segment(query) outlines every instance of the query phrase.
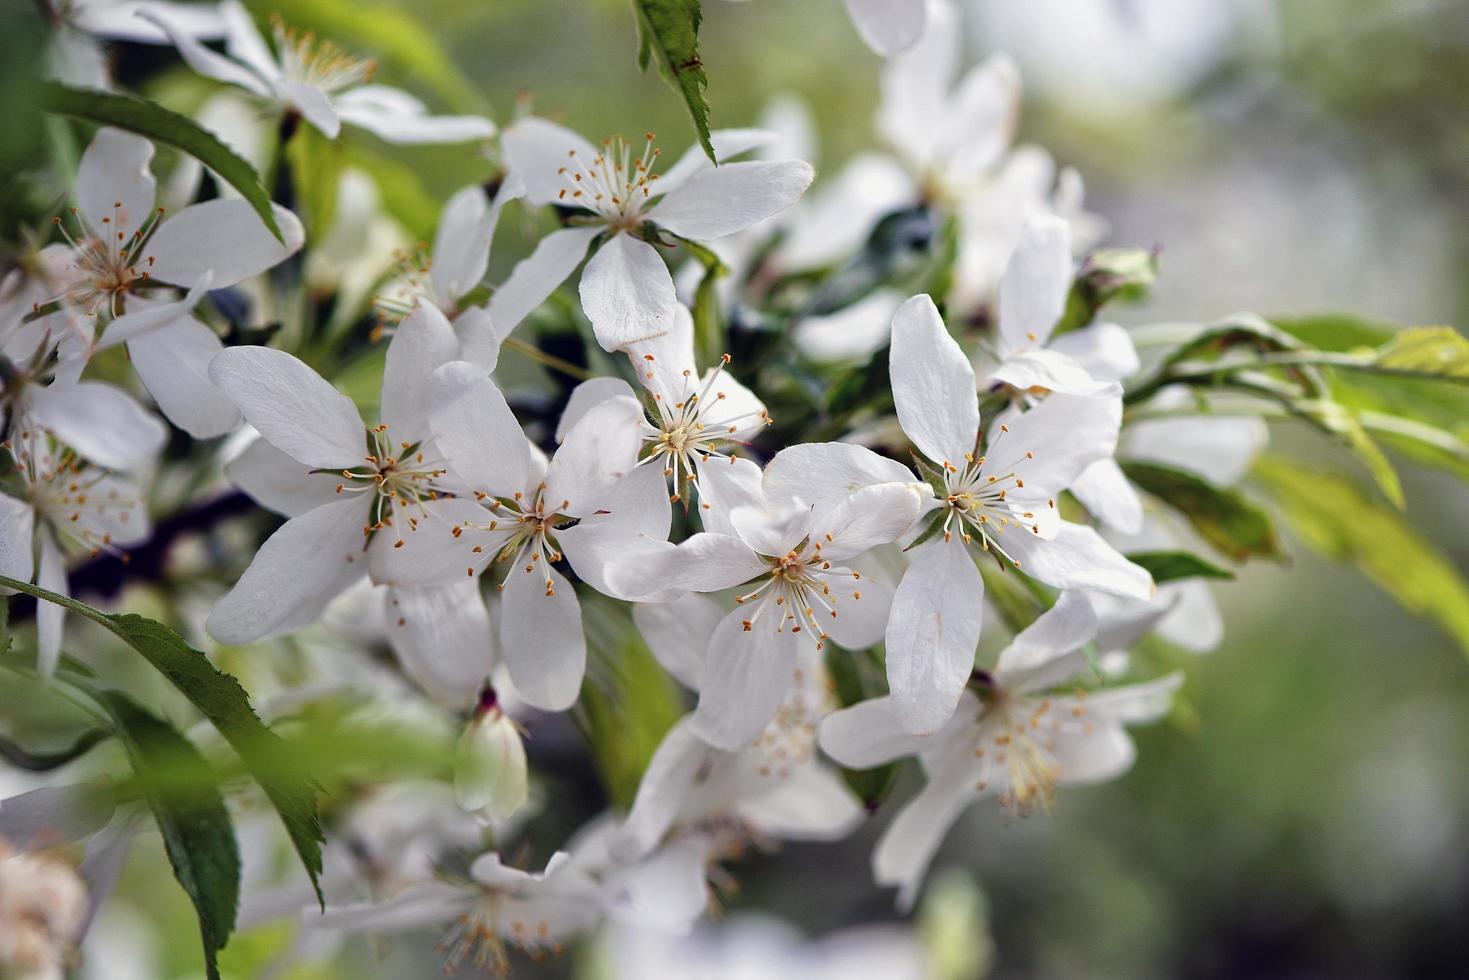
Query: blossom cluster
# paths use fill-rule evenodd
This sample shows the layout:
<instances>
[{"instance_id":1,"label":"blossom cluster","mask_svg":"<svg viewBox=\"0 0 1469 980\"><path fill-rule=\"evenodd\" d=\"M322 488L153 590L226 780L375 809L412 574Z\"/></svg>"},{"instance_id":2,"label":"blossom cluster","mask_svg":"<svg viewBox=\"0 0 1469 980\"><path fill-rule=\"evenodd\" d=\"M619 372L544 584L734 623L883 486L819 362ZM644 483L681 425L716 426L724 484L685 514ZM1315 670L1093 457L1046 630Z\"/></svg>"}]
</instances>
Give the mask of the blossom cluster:
<instances>
[{"instance_id":1,"label":"blossom cluster","mask_svg":"<svg viewBox=\"0 0 1469 980\"><path fill-rule=\"evenodd\" d=\"M1153 632L1200 652L1219 643L1221 625L1207 588L1195 578L1158 583L1130 554L1178 547L1172 528L1146 505L1117 458L1165 462L1226 485L1239 479L1265 440L1259 419L1123 420L1123 384L1142 367L1128 330L1099 318L1071 323L1069 300L1105 225L1082 207L1082 180L1037 147L1016 144L1019 72L1001 55L959 75L956 13L949 4L846 3L864 37L886 55L877 125L886 145L817 183L798 124L713 132L714 161L697 145L666 166L654 138L591 140L551 119L527 114L499 128L479 116L433 116L409 94L371 82L374 66L278 23L269 42L232 0L206 18L155 3L67 31L170 43L193 70L335 141L358 129L401 143L479 142L498 166L493 180L464 188L445 204L434 241L404 275L376 284L376 334L385 346L377 401L351 398L314 367L306 345L240 342L219 312L232 295L265 306L315 255L294 212L274 204L277 237L245 199L227 195L173 209L159 201L198 198L198 168L160 190L149 139L105 126L88 143L52 240L0 283L4 448L14 466L0 497L0 574L65 594L70 558L124 551L149 539L149 496L171 426L197 441L222 437L227 481L283 520L207 614L203 629L220 647L268 643L350 610L377 621L416 697L457 725L453 793L415 789L413 846L391 855L358 848L375 887L329 889L327 912L302 919L314 931L445 928L447 958L505 970L510 947L550 953L605 922L681 933L691 928L740 854L781 841L844 838L866 819L866 805L842 775L916 757L923 784L887 824L872 856L872 876L910 908L949 829L975 803L1020 815L1051 806L1058 787L1119 777L1136 756L1128 728L1165 717L1181 676L1139 677L1127 652ZM694 705L663 734L627 806L583 827L537 872L515 867L503 846L447 871L441 853L474 848L482 824L509 841L533 814L536 773L523 738L553 713L575 711L587 683L592 603L628 613L648 650ZM870 410L824 440L800 441L766 406L760 379L695 326L712 283L726 307L760 311L758 281L841 265L895 212L921 207L954 233L952 275L926 289L901 289L895 276L838 311L811 310L791 325L798 351L814 364L863 364L881 383ZM500 369L502 357L535 348L524 325L574 276L576 309L606 357L567 396L552 426L526 425ZM505 207L554 214L555 224L497 285L487 284L497 227ZM54 673L64 644L63 607L37 609L37 671ZM1003 620L985 594L993 581L1019 585L1041 610L1028 624ZM831 665L863 658L882 665L880 689L839 697ZM92 364L120 346L140 386L96 379ZM0 834L25 834L24 809L6 801Z\"/></svg>"}]
</instances>

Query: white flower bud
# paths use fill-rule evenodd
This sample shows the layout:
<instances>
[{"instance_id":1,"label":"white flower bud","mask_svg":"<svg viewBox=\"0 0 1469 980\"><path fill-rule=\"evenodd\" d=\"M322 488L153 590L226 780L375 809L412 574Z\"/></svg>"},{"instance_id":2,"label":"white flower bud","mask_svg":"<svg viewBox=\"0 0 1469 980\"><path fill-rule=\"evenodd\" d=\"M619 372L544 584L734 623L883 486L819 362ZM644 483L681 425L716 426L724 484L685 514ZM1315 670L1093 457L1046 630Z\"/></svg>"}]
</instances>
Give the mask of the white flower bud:
<instances>
[{"instance_id":1,"label":"white flower bud","mask_svg":"<svg viewBox=\"0 0 1469 980\"><path fill-rule=\"evenodd\" d=\"M455 796L460 807L483 820L506 820L523 805L527 797L527 762L520 732L514 722L499 709L493 690L487 687L473 716L467 724L458 743L455 762Z\"/></svg>"}]
</instances>

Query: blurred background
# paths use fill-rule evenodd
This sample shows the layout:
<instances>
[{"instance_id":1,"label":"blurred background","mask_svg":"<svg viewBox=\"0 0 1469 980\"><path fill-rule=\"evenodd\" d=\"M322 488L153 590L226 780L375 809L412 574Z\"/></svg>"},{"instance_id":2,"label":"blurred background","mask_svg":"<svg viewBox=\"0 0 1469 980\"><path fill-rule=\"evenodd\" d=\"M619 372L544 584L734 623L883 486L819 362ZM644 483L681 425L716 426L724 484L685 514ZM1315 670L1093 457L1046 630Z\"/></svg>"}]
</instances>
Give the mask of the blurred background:
<instances>
[{"instance_id":1,"label":"blurred background","mask_svg":"<svg viewBox=\"0 0 1469 980\"><path fill-rule=\"evenodd\" d=\"M1139 732L1139 764L1116 784L1062 792L1055 812L1010 821L991 807L972 808L946 842L934 870L953 869L978 885L988 911L966 934L993 977L1440 977L1469 975L1463 924L1469 897L1469 662L1451 638L1405 612L1348 567L1325 562L1290 541L1290 568L1257 563L1215 592L1225 612L1227 639L1214 654L1186 660L1185 707L1163 726ZM1466 324L1469 310L1469 3L1400 0L966 0L966 66L999 49L1018 60L1026 89L1019 141L1040 143L1086 178L1088 208L1108 220L1110 244L1160 247L1163 276L1146 303L1112 312L1128 324L1211 319L1244 309L1272 315L1349 311L1405 324ZM430 28L469 84L464 105L485 105L503 123L526 101L586 133L655 131L674 155L693 138L681 105L657 76L637 74L633 23L623 0L423 1L400 4ZM707 0L701 37L715 126L752 125L775 96L796 95L812 106L820 174L873 143L880 60L862 45L834 0ZM895 806L886 806L859 835L837 845L792 845L737 866L740 887L725 911L771 910L813 935L894 920L890 895L870 883L870 848ZM164 963L175 943L191 956L195 936L157 927L189 920L182 896L148 897L159 854L156 844L135 849L127 886L103 926L152 938ZM1469 498L1449 476L1401 462L1412 521L1462 571L1469 572ZM415 169L434 198L484 173L484 162L431 150L388 151L381 152ZM157 90L180 81L167 51L128 49L119 70ZM358 976L384 967L361 943L297 976ZM1309 455L1317 440L1282 424L1271 436ZM388 79L433 97L433 79L390 73ZM496 281L517 258L515 245L495 248ZM426 963L377 950L408 977ZM587 958L547 965L549 975L588 967Z\"/></svg>"}]
</instances>

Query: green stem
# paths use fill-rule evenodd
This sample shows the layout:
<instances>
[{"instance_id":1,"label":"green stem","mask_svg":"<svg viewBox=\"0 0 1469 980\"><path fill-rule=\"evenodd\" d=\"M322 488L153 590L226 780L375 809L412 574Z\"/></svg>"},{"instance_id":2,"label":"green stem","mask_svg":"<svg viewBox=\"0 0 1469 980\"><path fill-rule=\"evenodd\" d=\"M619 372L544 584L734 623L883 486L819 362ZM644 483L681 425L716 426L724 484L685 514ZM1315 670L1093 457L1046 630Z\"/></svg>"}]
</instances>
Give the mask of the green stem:
<instances>
[{"instance_id":1,"label":"green stem","mask_svg":"<svg viewBox=\"0 0 1469 980\"><path fill-rule=\"evenodd\" d=\"M502 345L546 366L579 380L589 380L596 375L578 365L548 353L511 335L502 341Z\"/></svg>"}]
</instances>

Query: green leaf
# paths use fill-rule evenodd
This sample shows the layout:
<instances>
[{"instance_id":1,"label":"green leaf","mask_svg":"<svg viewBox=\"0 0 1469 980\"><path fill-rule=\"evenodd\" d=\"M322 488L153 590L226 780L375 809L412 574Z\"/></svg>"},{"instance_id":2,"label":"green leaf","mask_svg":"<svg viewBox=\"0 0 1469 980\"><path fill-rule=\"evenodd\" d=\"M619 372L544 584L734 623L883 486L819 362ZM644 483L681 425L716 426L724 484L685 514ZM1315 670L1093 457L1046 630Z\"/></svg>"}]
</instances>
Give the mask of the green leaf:
<instances>
[{"instance_id":1,"label":"green leaf","mask_svg":"<svg viewBox=\"0 0 1469 980\"><path fill-rule=\"evenodd\" d=\"M700 0L632 0L639 31L638 65L645 72L652 56L656 53L661 74L682 97L692 117L700 143L709 159L717 164L708 126L709 105L704 95L708 82L698 50L698 32L702 17Z\"/></svg>"},{"instance_id":2,"label":"green leaf","mask_svg":"<svg viewBox=\"0 0 1469 980\"><path fill-rule=\"evenodd\" d=\"M1465 654L1469 656L1469 585L1459 572L1397 512L1381 505L1348 480L1336 474L1310 469L1280 457L1266 456L1257 461L1251 475L1268 494L1301 540L1315 551L1333 559L1352 562L1368 578L1409 611L1433 620L1455 639Z\"/></svg>"},{"instance_id":3,"label":"green leaf","mask_svg":"<svg viewBox=\"0 0 1469 980\"><path fill-rule=\"evenodd\" d=\"M219 978L216 957L233 931L239 895L240 857L229 816L215 783L214 775L198 751L170 725L154 716L118 692L100 692L97 699L116 722L118 735L125 747L139 787L160 830L175 876L197 911L208 977Z\"/></svg>"},{"instance_id":4,"label":"green leaf","mask_svg":"<svg viewBox=\"0 0 1469 980\"><path fill-rule=\"evenodd\" d=\"M304 221L308 243L317 243L330 231L338 203L338 184L345 165L345 159L339 143L327 139L311 125L299 125L285 146L285 155L297 204L297 209Z\"/></svg>"},{"instance_id":5,"label":"green leaf","mask_svg":"<svg viewBox=\"0 0 1469 980\"><path fill-rule=\"evenodd\" d=\"M1104 305L1115 300L1139 302L1155 282L1158 274L1158 257L1155 251L1133 248L1097 249L1088 256L1069 292L1065 309L1053 332L1053 336L1084 327L1091 323Z\"/></svg>"},{"instance_id":6,"label":"green leaf","mask_svg":"<svg viewBox=\"0 0 1469 980\"><path fill-rule=\"evenodd\" d=\"M317 812L315 785L299 766L289 746L257 717L243 688L234 677L215 668L204 653L192 647L173 630L150 619L132 614L109 615L74 599L22 581L0 576L0 585L61 605L105 627L134 649L173 684L210 721L245 763L248 770L276 809L323 905L318 879L322 866L320 844L325 840Z\"/></svg>"},{"instance_id":7,"label":"green leaf","mask_svg":"<svg viewBox=\"0 0 1469 980\"><path fill-rule=\"evenodd\" d=\"M1203 538L1222 553L1239 562L1252 557L1279 558L1280 554L1272 521L1267 513L1235 490L1217 487L1191 473L1171 467L1148 463L1126 462L1121 465L1129 479L1141 488L1184 515Z\"/></svg>"},{"instance_id":8,"label":"green leaf","mask_svg":"<svg viewBox=\"0 0 1469 980\"><path fill-rule=\"evenodd\" d=\"M83 755L96 745L110 736L110 732L100 729L92 729L83 733L67 748L45 752L36 752L28 750L7 737L0 735L0 757L13 766L30 771L48 771L59 767Z\"/></svg>"},{"instance_id":9,"label":"green leaf","mask_svg":"<svg viewBox=\"0 0 1469 980\"><path fill-rule=\"evenodd\" d=\"M272 210L270 197L252 166L212 134L188 118L149 102L124 94L71 88L54 82L44 86L43 107L50 112L129 131L176 148L194 157L234 187L249 202L278 241L285 241Z\"/></svg>"},{"instance_id":10,"label":"green leaf","mask_svg":"<svg viewBox=\"0 0 1469 980\"><path fill-rule=\"evenodd\" d=\"M1469 380L1469 340L1449 326L1412 327L1402 331L1376 352L1375 362L1378 366L1420 372L1449 379Z\"/></svg>"},{"instance_id":11,"label":"green leaf","mask_svg":"<svg viewBox=\"0 0 1469 980\"><path fill-rule=\"evenodd\" d=\"M1156 584L1189 578L1235 579L1235 574L1191 553L1180 551L1129 552L1126 556L1128 560L1146 569L1151 575Z\"/></svg>"}]
</instances>

